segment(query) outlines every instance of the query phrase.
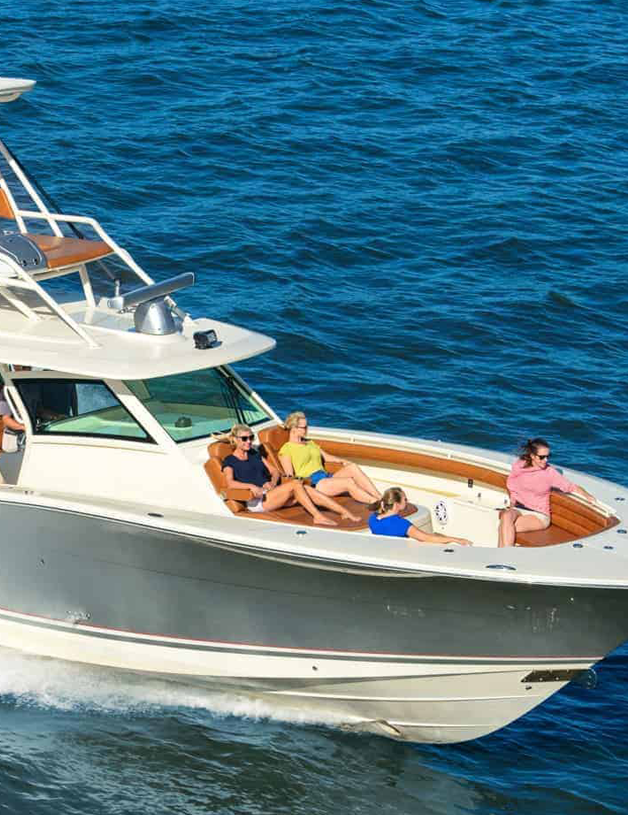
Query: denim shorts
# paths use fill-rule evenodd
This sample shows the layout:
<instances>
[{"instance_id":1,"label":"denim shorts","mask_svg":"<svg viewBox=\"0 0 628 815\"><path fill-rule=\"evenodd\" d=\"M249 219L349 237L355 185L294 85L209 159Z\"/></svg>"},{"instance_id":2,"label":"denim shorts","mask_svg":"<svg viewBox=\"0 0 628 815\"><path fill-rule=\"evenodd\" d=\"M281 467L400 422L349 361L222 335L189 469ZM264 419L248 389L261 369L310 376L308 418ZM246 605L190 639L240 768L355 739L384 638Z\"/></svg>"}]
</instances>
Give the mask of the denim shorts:
<instances>
[{"instance_id":1,"label":"denim shorts","mask_svg":"<svg viewBox=\"0 0 628 815\"><path fill-rule=\"evenodd\" d=\"M331 476L332 475L324 470L318 470L313 473L309 476L312 487L316 487L319 482L320 481Z\"/></svg>"}]
</instances>

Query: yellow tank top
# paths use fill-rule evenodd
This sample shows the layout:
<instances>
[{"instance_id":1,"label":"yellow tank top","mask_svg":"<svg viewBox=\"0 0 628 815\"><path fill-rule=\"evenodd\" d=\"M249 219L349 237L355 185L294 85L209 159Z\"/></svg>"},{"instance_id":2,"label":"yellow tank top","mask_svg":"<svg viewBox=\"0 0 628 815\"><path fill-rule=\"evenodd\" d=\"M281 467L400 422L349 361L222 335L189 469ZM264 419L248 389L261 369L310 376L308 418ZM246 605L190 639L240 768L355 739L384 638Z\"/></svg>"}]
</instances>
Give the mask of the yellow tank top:
<instances>
[{"instance_id":1,"label":"yellow tank top","mask_svg":"<svg viewBox=\"0 0 628 815\"><path fill-rule=\"evenodd\" d=\"M324 469L320 448L315 442L310 440L304 444L300 444L292 442L286 442L281 448L279 452L279 456L289 456L296 476L306 478L316 471Z\"/></svg>"}]
</instances>

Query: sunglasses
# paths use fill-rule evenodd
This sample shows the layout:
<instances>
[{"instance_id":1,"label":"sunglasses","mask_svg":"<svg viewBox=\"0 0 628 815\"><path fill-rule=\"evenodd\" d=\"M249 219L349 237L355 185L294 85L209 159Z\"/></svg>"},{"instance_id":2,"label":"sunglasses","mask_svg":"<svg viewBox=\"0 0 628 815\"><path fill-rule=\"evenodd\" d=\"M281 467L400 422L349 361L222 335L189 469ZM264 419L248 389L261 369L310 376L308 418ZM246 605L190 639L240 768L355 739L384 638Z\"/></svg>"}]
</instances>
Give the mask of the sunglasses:
<instances>
[{"instance_id":1,"label":"sunglasses","mask_svg":"<svg viewBox=\"0 0 628 815\"><path fill-rule=\"evenodd\" d=\"M547 454L543 455L537 455L537 457L541 460L546 460L550 458L551 456L551 454Z\"/></svg>"},{"instance_id":2,"label":"sunglasses","mask_svg":"<svg viewBox=\"0 0 628 815\"><path fill-rule=\"evenodd\" d=\"M249 435L243 435L238 437L239 440L246 442L252 442L254 438L253 434Z\"/></svg>"}]
</instances>

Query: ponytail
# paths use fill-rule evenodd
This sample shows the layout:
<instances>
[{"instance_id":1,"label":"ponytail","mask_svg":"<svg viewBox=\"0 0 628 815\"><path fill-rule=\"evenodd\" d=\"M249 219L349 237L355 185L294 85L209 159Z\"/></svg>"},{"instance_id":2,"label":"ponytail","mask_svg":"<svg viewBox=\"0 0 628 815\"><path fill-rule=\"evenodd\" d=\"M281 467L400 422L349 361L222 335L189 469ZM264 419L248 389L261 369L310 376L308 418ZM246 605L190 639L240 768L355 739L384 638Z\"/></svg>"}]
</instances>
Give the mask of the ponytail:
<instances>
[{"instance_id":1,"label":"ponytail","mask_svg":"<svg viewBox=\"0 0 628 815\"><path fill-rule=\"evenodd\" d=\"M532 455L537 455L539 448L544 447L549 448L548 442L544 439L540 437L536 437L532 439L529 439L520 446L519 454L519 458L524 461L526 467L532 467Z\"/></svg>"},{"instance_id":2,"label":"ponytail","mask_svg":"<svg viewBox=\"0 0 628 815\"><path fill-rule=\"evenodd\" d=\"M369 510L378 514L383 514L391 510L396 503L401 503L406 495L400 487L390 487L383 493L382 497L368 506Z\"/></svg>"}]
</instances>

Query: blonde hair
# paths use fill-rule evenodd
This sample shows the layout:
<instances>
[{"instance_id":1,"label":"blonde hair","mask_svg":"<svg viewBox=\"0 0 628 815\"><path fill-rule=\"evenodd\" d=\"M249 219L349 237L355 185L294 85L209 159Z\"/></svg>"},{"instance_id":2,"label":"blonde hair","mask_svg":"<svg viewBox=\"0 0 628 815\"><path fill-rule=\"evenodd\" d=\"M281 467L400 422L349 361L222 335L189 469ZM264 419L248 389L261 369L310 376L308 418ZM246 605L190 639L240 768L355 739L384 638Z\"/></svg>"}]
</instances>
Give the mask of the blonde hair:
<instances>
[{"instance_id":1,"label":"blonde hair","mask_svg":"<svg viewBox=\"0 0 628 815\"><path fill-rule=\"evenodd\" d=\"M243 432L254 433L249 426L241 423L237 423L232 426L226 439L234 447L236 447L236 438L238 434Z\"/></svg>"},{"instance_id":2,"label":"blonde hair","mask_svg":"<svg viewBox=\"0 0 628 815\"><path fill-rule=\"evenodd\" d=\"M381 498L369 505L369 510L381 514L391 510L396 503L401 503L405 497L404 491L398 487L389 487L383 494Z\"/></svg>"},{"instance_id":3,"label":"blonde hair","mask_svg":"<svg viewBox=\"0 0 628 815\"><path fill-rule=\"evenodd\" d=\"M294 411L287 416L284 422L285 429L290 430L297 427L299 420L307 419L305 413L301 411Z\"/></svg>"}]
</instances>

